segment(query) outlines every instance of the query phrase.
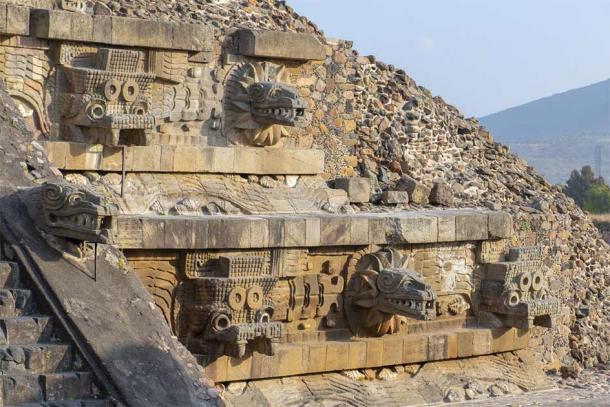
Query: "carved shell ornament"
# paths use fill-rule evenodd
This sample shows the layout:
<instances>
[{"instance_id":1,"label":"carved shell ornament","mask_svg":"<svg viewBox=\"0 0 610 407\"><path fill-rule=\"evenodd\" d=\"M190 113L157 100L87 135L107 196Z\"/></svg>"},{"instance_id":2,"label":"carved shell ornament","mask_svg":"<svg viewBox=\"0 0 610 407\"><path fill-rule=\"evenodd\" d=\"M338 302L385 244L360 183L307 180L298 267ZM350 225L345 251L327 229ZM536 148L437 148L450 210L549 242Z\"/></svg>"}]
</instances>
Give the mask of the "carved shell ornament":
<instances>
[{"instance_id":1,"label":"carved shell ornament","mask_svg":"<svg viewBox=\"0 0 610 407\"><path fill-rule=\"evenodd\" d=\"M287 84L288 80L288 73L283 66L267 62L256 62L237 65L230 73L225 87L224 108L225 117L224 124L224 134L231 143L240 145L259 146L273 146L278 144L283 136L288 134L286 127L295 127L304 125L306 103L298 94L296 90Z\"/></svg>"}]
</instances>

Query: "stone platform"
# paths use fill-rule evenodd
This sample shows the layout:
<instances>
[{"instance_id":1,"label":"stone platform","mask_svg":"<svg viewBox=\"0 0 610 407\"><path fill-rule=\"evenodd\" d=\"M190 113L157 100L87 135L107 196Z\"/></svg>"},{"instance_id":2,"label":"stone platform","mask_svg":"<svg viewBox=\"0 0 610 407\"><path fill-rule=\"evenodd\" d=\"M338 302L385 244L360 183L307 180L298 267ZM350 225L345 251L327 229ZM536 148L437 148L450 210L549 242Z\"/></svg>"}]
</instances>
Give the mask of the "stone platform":
<instances>
[{"instance_id":1,"label":"stone platform","mask_svg":"<svg viewBox=\"0 0 610 407\"><path fill-rule=\"evenodd\" d=\"M485 240L510 237L512 230L512 218L507 213L465 209L461 210L425 210L409 212L342 214L227 216L145 216L125 215L118 216L116 242L123 249L202 249L347 246L377 244L418 244Z\"/></svg>"},{"instance_id":2,"label":"stone platform","mask_svg":"<svg viewBox=\"0 0 610 407\"><path fill-rule=\"evenodd\" d=\"M200 356L200 361L205 367L206 376L218 382L235 381L355 369L370 368L469 357L516 350L526 348L530 335L528 330L518 330L513 328L481 329L462 328L452 332L432 333L418 335L390 336L378 338L352 338L351 340L288 344L283 344L275 355L271 356L255 353L243 359L223 356L211 361Z\"/></svg>"},{"instance_id":3,"label":"stone platform","mask_svg":"<svg viewBox=\"0 0 610 407\"><path fill-rule=\"evenodd\" d=\"M131 146L126 147L58 141L45 142L45 150L51 164L60 170L71 171L136 172L188 173L214 173L268 175L280 174L285 175L311 175L323 173L324 165L324 154L323 150L281 148L213 147L194 145L165 145Z\"/></svg>"}]
</instances>

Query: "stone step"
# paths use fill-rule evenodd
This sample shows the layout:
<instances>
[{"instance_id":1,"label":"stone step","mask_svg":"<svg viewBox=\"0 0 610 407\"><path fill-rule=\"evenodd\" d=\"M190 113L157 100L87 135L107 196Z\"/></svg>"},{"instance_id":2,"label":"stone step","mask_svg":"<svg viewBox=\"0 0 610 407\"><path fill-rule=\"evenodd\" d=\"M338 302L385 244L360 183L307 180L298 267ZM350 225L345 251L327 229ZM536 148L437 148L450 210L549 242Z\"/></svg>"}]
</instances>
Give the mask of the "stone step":
<instances>
[{"instance_id":1,"label":"stone step","mask_svg":"<svg viewBox=\"0 0 610 407\"><path fill-rule=\"evenodd\" d=\"M93 378L91 372L68 372L66 373L50 373L41 375L45 391L45 401L58 401L65 400L89 398L92 393Z\"/></svg>"},{"instance_id":2,"label":"stone step","mask_svg":"<svg viewBox=\"0 0 610 407\"><path fill-rule=\"evenodd\" d=\"M73 369L73 350L71 346L66 344L42 344L0 347L0 373L6 374L17 373L49 373L64 372Z\"/></svg>"},{"instance_id":3,"label":"stone step","mask_svg":"<svg viewBox=\"0 0 610 407\"><path fill-rule=\"evenodd\" d=\"M6 317L0 318L0 346L13 345L24 345L49 342L53 334L52 317L44 316L23 316L19 317Z\"/></svg>"},{"instance_id":4,"label":"stone step","mask_svg":"<svg viewBox=\"0 0 610 407\"><path fill-rule=\"evenodd\" d=\"M5 261L0 261L0 288L14 288L19 287L20 283L19 274L19 267L17 263Z\"/></svg>"},{"instance_id":5,"label":"stone step","mask_svg":"<svg viewBox=\"0 0 610 407\"><path fill-rule=\"evenodd\" d=\"M68 372L66 373L27 374L14 374L0 375L2 382L2 399L3 405L8 406L21 406L27 403L31 405L40 405L44 402L61 402L72 400L73 401L92 398L92 376L90 372ZM50 403L47 405L57 405L54 403Z\"/></svg>"},{"instance_id":6,"label":"stone step","mask_svg":"<svg viewBox=\"0 0 610 407\"><path fill-rule=\"evenodd\" d=\"M30 315L36 310L36 304L35 297L32 291L27 289L10 288L8 289L0 289L0 317L10 317Z\"/></svg>"}]
</instances>

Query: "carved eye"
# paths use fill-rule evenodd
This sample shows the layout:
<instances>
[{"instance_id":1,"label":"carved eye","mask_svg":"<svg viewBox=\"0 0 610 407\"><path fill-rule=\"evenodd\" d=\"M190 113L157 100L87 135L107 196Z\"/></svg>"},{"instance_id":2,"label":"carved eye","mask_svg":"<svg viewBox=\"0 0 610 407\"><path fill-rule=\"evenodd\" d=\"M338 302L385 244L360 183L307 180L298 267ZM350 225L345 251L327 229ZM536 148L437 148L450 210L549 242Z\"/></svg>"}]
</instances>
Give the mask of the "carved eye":
<instances>
[{"instance_id":1,"label":"carved eye","mask_svg":"<svg viewBox=\"0 0 610 407\"><path fill-rule=\"evenodd\" d=\"M265 97L265 88L264 84L256 83L252 85L251 86L249 90L252 99L255 100L259 101L264 99Z\"/></svg>"}]
</instances>

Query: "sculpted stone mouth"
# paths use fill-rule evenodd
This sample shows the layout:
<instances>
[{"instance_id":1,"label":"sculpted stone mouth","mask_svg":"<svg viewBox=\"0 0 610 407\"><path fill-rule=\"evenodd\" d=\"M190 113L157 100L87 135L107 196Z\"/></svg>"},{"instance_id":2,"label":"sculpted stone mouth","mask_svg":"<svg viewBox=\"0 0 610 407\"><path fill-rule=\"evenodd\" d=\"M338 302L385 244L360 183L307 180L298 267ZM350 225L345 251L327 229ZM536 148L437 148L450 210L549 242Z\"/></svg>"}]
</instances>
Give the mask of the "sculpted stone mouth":
<instances>
[{"instance_id":1,"label":"sculpted stone mouth","mask_svg":"<svg viewBox=\"0 0 610 407\"><path fill-rule=\"evenodd\" d=\"M107 228L111 221L111 217L109 216L85 213L81 213L63 216L58 215L51 213L49 216L49 222L54 225L69 226L83 230L96 231Z\"/></svg>"},{"instance_id":2,"label":"sculpted stone mouth","mask_svg":"<svg viewBox=\"0 0 610 407\"><path fill-rule=\"evenodd\" d=\"M275 118L283 124L290 124L294 123L304 117L305 113L305 109L301 107L267 107L265 108L254 108L254 113L258 115L262 115Z\"/></svg>"},{"instance_id":3,"label":"sculpted stone mouth","mask_svg":"<svg viewBox=\"0 0 610 407\"><path fill-rule=\"evenodd\" d=\"M386 300L392 304L396 305L400 307L416 311L424 311L428 309L434 309L434 301L430 300L403 299L391 298Z\"/></svg>"}]
</instances>

